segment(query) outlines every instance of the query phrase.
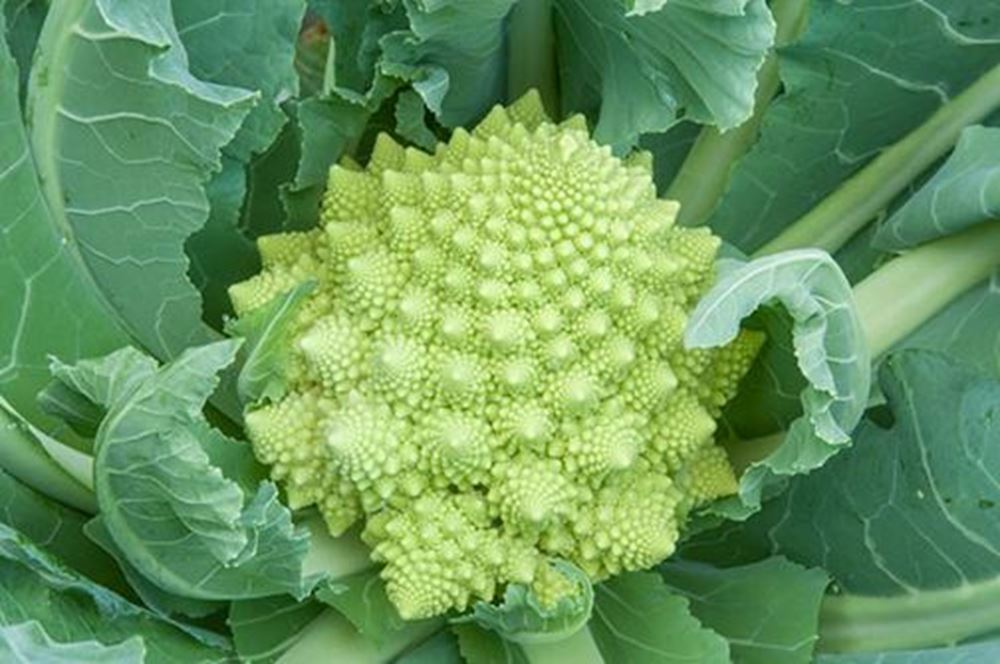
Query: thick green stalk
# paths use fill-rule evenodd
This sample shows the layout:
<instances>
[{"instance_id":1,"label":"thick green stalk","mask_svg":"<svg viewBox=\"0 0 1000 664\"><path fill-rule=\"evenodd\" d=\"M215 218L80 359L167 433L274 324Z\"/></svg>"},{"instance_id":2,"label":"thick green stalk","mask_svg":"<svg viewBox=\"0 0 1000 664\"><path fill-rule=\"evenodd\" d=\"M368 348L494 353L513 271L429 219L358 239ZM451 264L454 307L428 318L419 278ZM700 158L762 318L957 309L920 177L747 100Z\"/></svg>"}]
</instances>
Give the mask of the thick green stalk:
<instances>
[{"instance_id":1,"label":"thick green stalk","mask_svg":"<svg viewBox=\"0 0 1000 664\"><path fill-rule=\"evenodd\" d=\"M919 649L934 646L950 645L962 640L1000 629L1000 577L964 585L954 589L925 591L890 597L870 597L846 595L833 595L825 598L821 606L818 650L828 652L876 651L899 649Z\"/></svg>"},{"instance_id":2,"label":"thick green stalk","mask_svg":"<svg viewBox=\"0 0 1000 664\"><path fill-rule=\"evenodd\" d=\"M872 355L876 357L904 338L961 294L988 277L1000 264L1000 220L984 222L962 233L925 244L881 267L854 288L855 299Z\"/></svg>"},{"instance_id":3,"label":"thick green stalk","mask_svg":"<svg viewBox=\"0 0 1000 664\"><path fill-rule=\"evenodd\" d=\"M537 89L547 112L553 117L557 117L559 113L558 86L552 0L520 0L515 6L510 16L508 32L508 98L513 101L532 89Z\"/></svg>"},{"instance_id":4,"label":"thick green stalk","mask_svg":"<svg viewBox=\"0 0 1000 664\"><path fill-rule=\"evenodd\" d=\"M962 129L978 122L1000 107L1000 65L996 65L962 93L942 106L926 122L890 147L805 215L756 252L757 257L785 250L807 247L820 248L835 252L868 223L919 175L953 147Z\"/></svg>"},{"instance_id":5,"label":"thick green stalk","mask_svg":"<svg viewBox=\"0 0 1000 664\"><path fill-rule=\"evenodd\" d=\"M555 642L526 644L519 645L531 664L562 664L569 661L575 664L604 664L605 662L589 629L585 626L567 638Z\"/></svg>"},{"instance_id":6,"label":"thick green stalk","mask_svg":"<svg viewBox=\"0 0 1000 664\"><path fill-rule=\"evenodd\" d=\"M755 142L767 107L777 92L780 84L778 58L773 51L766 59L758 72L753 115L739 127L723 133L714 127L706 127L701 131L666 193L667 198L682 202L677 221L682 225L693 226L705 223L724 193L733 166ZM775 0L770 7L776 22L775 44L779 47L794 41L804 27L809 0Z\"/></svg>"}]
</instances>

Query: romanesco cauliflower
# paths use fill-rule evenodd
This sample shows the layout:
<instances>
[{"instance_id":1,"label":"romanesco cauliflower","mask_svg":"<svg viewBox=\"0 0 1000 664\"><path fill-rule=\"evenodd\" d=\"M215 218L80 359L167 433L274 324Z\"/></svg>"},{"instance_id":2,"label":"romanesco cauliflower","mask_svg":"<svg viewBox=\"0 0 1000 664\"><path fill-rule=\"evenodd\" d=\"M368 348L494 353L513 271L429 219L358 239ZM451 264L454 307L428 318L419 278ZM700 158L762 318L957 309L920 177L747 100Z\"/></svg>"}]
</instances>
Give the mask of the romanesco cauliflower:
<instances>
[{"instance_id":1,"label":"romanesco cauliflower","mask_svg":"<svg viewBox=\"0 0 1000 664\"><path fill-rule=\"evenodd\" d=\"M548 603L573 587L550 568L551 559L570 560L595 580L655 564L673 552L683 520L693 507L736 491L737 482L723 452L713 444L715 419L754 357L760 341L747 334L722 351L687 351L680 342L688 311L711 282L718 240L706 231L674 227L677 203L656 199L649 163L640 156L623 162L591 140L582 117L557 125L547 119L536 97L529 95L507 109L497 107L471 133L460 129L431 156L380 137L366 170L347 163L332 168L319 229L260 238L263 272L231 289L233 306L241 317L307 279L319 284L298 316L286 397L250 410L245 420L256 454L285 486L293 508L316 504L334 535L364 519L363 535L383 569L388 595L406 619L465 609L475 599L491 600L508 583L526 584Z\"/></svg>"}]
</instances>

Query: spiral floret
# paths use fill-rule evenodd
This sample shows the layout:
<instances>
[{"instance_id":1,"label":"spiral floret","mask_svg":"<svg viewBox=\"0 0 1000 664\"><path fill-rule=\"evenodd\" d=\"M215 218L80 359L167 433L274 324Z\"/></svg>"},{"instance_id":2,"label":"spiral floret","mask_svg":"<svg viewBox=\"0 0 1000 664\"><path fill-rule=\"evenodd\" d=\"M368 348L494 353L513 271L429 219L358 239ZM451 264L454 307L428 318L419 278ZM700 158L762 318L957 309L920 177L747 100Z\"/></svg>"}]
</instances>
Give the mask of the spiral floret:
<instances>
[{"instance_id":1,"label":"spiral floret","mask_svg":"<svg viewBox=\"0 0 1000 664\"><path fill-rule=\"evenodd\" d=\"M348 164L332 167L318 230L260 238L263 272L229 291L238 316L249 315L299 283L316 282L299 313L289 353L296 367L283 399L253 407L245 420L255 452L297 507L315 504L335 535L360 521L393 601L406 618L423 618L495 599L508 583L532 585L551 603L565 586L549 574L549 561L564 558L595 579L654 565L672 552L689 511L736 490L734 473L714 441L715 421L756 354L760 339L747 333L720 350L686 350L680 340L689 312L714 279L713 265L719 242L708 230L675 227L677 203L657 199L648 160L621 160L591 140L581 117L557 125L546 118L536 95L530 95L506 109L496 108L472 132L458 129L430 155L380 136L367 169Z\"/></svg>"}]
</instances>

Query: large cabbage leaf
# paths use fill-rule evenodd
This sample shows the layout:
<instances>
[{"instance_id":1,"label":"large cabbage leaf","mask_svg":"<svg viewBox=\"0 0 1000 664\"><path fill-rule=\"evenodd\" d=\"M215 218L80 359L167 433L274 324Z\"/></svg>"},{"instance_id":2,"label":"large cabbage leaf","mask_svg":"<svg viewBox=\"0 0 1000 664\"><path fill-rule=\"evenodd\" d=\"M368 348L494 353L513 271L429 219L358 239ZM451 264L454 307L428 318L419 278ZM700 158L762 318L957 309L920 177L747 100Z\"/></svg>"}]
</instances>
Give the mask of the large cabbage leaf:
<instances>
[{"instance_id":1,"label":"large cabbage leaf","mask_svg":"<svg viewBox=\"0 0 1000 664\"><path fill-rule=\"evenodd\" d=\"M280 502L275 485L264 481L247 444L229 438L209 424L202 413L206 400L218 386L218 373L233 362L239 341L223 341L185 351L177 360L158 368L154 360L129 347L104 358L61 368L61 380L78 388L84 396L108 410L95 439L94 485L100 512L93 525L96 541L126 563L129 576L140 575L163 591L194 600L237 600L287 593L299 598L308 595L316 580L303 570L309 545L309 533L293 524L290 511ZM208 607L174 605L187 613L205 611Z\"/></svg>"},{"instance_id":2,"label":"large cabbage leaf","mask_svg":"<svg viewBox=\"0 0 1000 664\"><path fill-rule=\"evenodd\" d=\"M192 630L164 620L64 565L25 536L6 524L0 524L0 576L3 580L3 592L0 598L0 626L10 626L33 622L43 629L48 641L64 644L79 643L81 648L92 648L99 644L113 646L132 641L126 652L133 652L136 639L144 646L148 663L182 661L196 663L223 662L229 659L227 640L204 630Z\"/></svg>"},{"instance_id":3,"label":"large cabbage leaf","mask_svg":"<svg viewBox=\"0 0 1000 664\"><path fill-rule=\"evenodd\" d=\"M730 517L744 516L758 507L762 498L781 485L788 476L808 472L820 466L850 442L850 434L866 409L870 384L870 356L848 281L830 256L819 250L800 250L781 253L747 262L725 259L720 262L720 278L694 310L685 333L685 345L695 348L721 346L736 337L742 321L764 305L779 307L790 317L792 342L797 369L806 380L799 396L804 414L792 422L779 448L751 462L741 476L739 497L719 502L712 510ZM735 442L733 452L738 454L741 443Z\"/></svg>"},{"instance_id":4,"label":"large cabbage leaf","mask_svg":"<svg viewBox=\"0 0 1000 664\"><path fill-rule=\"evenodd\" d=\"M765 505L762 511L743 525L731 525L701 536L687 546L684 553L726 565L778 553L803 564L821 566L830 572L843 595L830 599L824 609L823 647L837 649L933 646L1000 629L995 607L1000 595L1000 527L994 513L999 505L995 472L998 462L1000 383L939 353L910 350L891 355L882 365L879 378L889 404L859 425L854 446L832 459L819 471L792 480L788 491Z\"/></svg>"},{"instance_id":5,"label":"large cabbage leaf","mask_svg":"<svg viewBox=\"0 0 1000 664\"><path fill-rule=\"evenodd\" d=\"M756 74L774 40L775 25L764 0L727 0L723 2L704 2L700 0L672 0L641 16L628 13L621 0L555 0L563 112L586 112L597 118L594 133L599 141L623 148L631 147L641 134L666 130L682 118L730 130L751 116L757 81Z\"/></svg>"},{"instance_id":6,"label":"large cabbage leaf","mask_svg":"<svg viewBox=\"0 0 1000 664\"><path fill-rule=\"evenodd\" d=\"M796 43L779 50L780 74L785 92L769 106L757 145L734 167L726 194L709 222L714 231L746 252L752 252L805 213L885 148L925 121L927 117L995 65L1000 57L1000 22L994 19L1000 6L996 0L866 0L862 2L811 2L806 33Z\"/></svg>"},{"instance_id":7,"label":"large cabbage leaf","mask_svg":"<svg viewBox=\"0 0 1000 664\"><path fill-rule=\"evenodd\" d=\"M126 329L146 348L160 357L171 357L194 343L209 341L216 336L201 320L200 296L188 279L184 243L188 236L203 225L209 210L203 184L220 168L220 148L232 140L254 100L250 91L203 82L192 75L166 0L138 3L109 0L53 2L41 34L28 97L32 152L43 187L44 200L88 273L86 277L99 289Z\"/></svg>"}]
</instances>

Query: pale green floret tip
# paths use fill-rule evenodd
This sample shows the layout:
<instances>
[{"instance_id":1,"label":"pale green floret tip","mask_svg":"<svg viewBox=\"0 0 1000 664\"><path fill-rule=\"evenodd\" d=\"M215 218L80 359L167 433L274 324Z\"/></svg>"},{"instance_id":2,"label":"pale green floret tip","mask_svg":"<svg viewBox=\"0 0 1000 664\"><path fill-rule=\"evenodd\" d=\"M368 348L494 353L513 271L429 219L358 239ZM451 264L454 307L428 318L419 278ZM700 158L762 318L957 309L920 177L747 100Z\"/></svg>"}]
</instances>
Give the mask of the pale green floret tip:
<instances>
[{"instance_id":1,"label":"pale green floret tip","mask_svg":"<svg viewBox=\"0 0 1000 664\"><path fill-rule=\"evenodd\" d=\"M737 490L736 478L722 450L714 445L715 421L757 352L761 340L747 333L722 350L688 351L681 341L689 312L714 279L713 265L719 242L709 231L676 228L677 203L656 199L648 155L622 161L591 140L582 117L553 125L532 93L508 108L495 108L473 132L459 129L430 155L379 137L367 169L348 163L333 167L322 204L321 229L260 238L263 272L229 290L238 315L250 313L301 282L317 282L297 317L286 397L248 411L245 423L256 453L286 489L294 507L316 504L334 535L361 521L390 596L404 618L421 618L467 608L474 601L495 599L510 582L530 585L542 602L553 604L576 587L551 570L550 560L566 559L595 579L654 565L672 553L690 510Z\"/></svg>"}]
</instances>

